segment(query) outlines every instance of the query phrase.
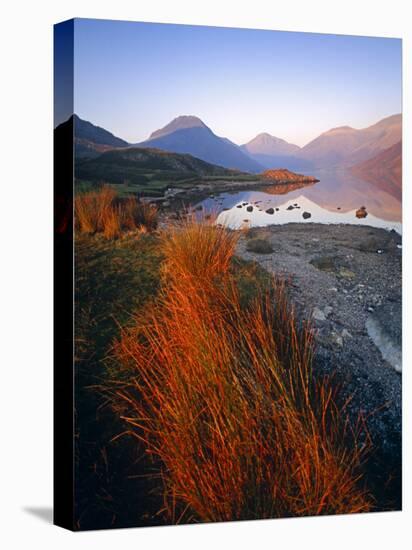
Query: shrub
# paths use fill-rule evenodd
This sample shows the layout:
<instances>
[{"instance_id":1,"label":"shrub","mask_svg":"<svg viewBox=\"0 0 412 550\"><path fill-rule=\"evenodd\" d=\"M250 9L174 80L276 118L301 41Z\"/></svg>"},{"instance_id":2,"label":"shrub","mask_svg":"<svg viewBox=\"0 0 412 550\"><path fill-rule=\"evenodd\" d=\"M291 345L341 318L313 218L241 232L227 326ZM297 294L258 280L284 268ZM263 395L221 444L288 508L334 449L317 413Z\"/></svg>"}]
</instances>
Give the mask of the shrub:
<instances>
[{"instance_id":1,"label":"shrub","mask_svg":"<svg viewBox=\"0 0 412 550\"><path fill-rule=\"evenodd\" d=\"M359 485L362 454L356 444L357 430L350 431L344 410L336 404L335 392L327 379L316 382L312 374L313 335L309 325L300 329L288 304L283 283L274 280L270 291L264 291L246 308L241 306L238 290L229 267L238 236L224 229L200 224L189 223L164 236L163 252L165 256L163 288L157 300L141 314L113 346L122 385L111 386L113 407L129 426L129 431L144 443L158 470L163 483L164 503L163 512L173 521L219 521L368 511L372 501Z\"/></svg>"},{"instance_id":2,"label":"shrub","mask_svg":"<svg viewBox=\"0 0 412 550\"><path fill-rule=\"evenodd\" d=\"M269 241L261 238L253 238L248 240L246 245L246 249L251 252L261 254L269 254L273 252L273 247Z\"/></svg>"},{"instance_id":3,"label":"shrub","mask_svg":"<svg viewBox=\"0 0 412 550\"><path fill-rule=\"evenodd\" d=\"M151 205L140 201L134 198L120 199L112 188L108 186L103 186L100 190L84 193L79 193L75 198L75 217L76 229L85 233L97 233L101 232L105 237L110 239L119 237L123 230L145 230L149 231L157 228L157 209Z\"/></svg>"}]
</instances>

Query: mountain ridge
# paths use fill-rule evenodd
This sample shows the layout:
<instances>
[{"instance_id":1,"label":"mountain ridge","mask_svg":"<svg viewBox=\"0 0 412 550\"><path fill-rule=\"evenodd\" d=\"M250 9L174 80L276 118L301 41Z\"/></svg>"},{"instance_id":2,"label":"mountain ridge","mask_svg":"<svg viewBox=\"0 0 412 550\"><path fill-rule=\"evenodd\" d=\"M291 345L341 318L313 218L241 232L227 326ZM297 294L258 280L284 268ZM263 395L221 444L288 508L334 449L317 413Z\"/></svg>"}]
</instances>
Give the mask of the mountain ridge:
<instances>
[{"instance_id":1,"label":"mountain ridge","mask_svg":"<svg viewBox=\"0 0 412 550\"><path fill-rule=\"evenodd\" d=\"M331 129L321 134L298 151L300 157L311 161L317 167L322 168L342 165L349 166L368 159L401 140L402 132L402 114L395 114L380 120L372 125L361 129L355 129L349 126L343 126Z\"/></svg>"},{"instance_id":2,"label":"mountain ridge","mask_svg":"<svg viewBox=\"0 0 412 550\"><path fill-rule=\"evenodd\" d=\"M255 173L260 172L263 168L260 164L243 152L241 148L226 138L219 137L199 118L187 115L183 115L174 119L164 127L152 133L148 140L135 144L136 147L155 148L182 154L189 154L207 162L230 169L237 169Z\"/></svg>"}]
</instances>

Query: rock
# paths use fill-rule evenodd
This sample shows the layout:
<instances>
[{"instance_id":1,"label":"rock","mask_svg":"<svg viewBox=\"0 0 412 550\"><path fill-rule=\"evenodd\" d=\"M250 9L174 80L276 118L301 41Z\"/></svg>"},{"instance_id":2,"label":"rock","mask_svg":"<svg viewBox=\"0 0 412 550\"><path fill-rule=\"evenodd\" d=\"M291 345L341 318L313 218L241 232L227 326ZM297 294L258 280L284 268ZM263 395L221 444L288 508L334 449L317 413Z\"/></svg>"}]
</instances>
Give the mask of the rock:
<instances>
[{"instance_id":1,"label":"rock","mask_svg":"<svg viewBox=\"0 0 412 550\"><path fill-rule=\"evenodd\" d=\"M246 246L246 250L259 254L269 254L273 252L272 244L267 240L260 238L252 238L247 242Z\"/></svg>"},{"instance_id":2,"label":"rock","mask_svg":"<svg viewBox=\"0 0 412 550\"><path fill-rule=\"evenodd\" d=\"M277 207L274 209L277 211L279 211L279 208Z\"/></svg>"},{"instance_id":3,"label":"rock","mask_svg":"<svg viewBox=\"0 0 412 550\"><path fill-rule=\"evenodd\" d=\"M313 320L314 319L318 321L324 321L326 320L326 316L324 312L320 309L317 307L315 307L312 313Z\"/></svg>"},{"instance_id":4,"label":"rock","mask_svg":"<svg viewBox=\"0 0 412 550\"><path fill-rule=\"evenodd\" d=\"M337 210L341 210L341 207L337 207Z\"/></svg>"},{"instance_id":5,"label":"rock","mask_svg":"<svg viewBox=\"0 0 412 550\"><path fill-rule=\"evenodd\" d=\"M252 212L253 210L253 206L247 206L246 210L249 212Z\"/></svg>"},{"instance_id":6,"label":"rock","mask_svg":"<svg viewBox=\"0 0 412 550\"><path fill-rule=\"evenodd\" d=\"M354 279L356 276L356 274L352 271L346 268L341 268L339 271L339 275L343 278L350 279Z\"/></svg>"},{"instance_id":7,"label":"rock","mask_svg":"<svg viewBox=\"0 0 412 550\"><path fill-rule=\"evenodd\" d=\"M289 208L288 206L286 210L290 211L294 209L294 206L290 205Z\"/></svg>"},{"instance_id":8,"label":"rock","mask_svg":"<svg viewBox=\"0 0 412 550\"><path fill-rule=\"evenodd\" d=\"M366 210L366 207L362 206L356 211L356 213L355 214L357 218L366 218L368 214Z\"/></svg>"},{"instance_id":9,"label":"rock","mask_svg":"<svg viewBox=\"0 0 412 550\"><path fill-rule=\"evenodd\" d=\"M377 252L377 250L381 249L381 250L385 248L386 247L386 243L381 240L383 239L379 239L375 237L371 237L363 241L358 245L358 249L363 252Z\"/></svg>"},{"instance_id":10,"label":"rock","mask_svg":"<svg viewBox=\"0 0 412 550\"><path fill-rule=\"evenodd\" d=\"M269 214L274 214L274 212L275 212L273 208L270 208L266 210L266 213Z\"/></svg>"},{"instance_id":11,"label":"rock","mask_svg":"<svg viewBox=\"0 0 412 550\"><path fill-rule=\"evenodd\" d=\"M311 218L311 213L305 211L302 213L302 217L305 219Z\"/></svg>"},{"instance_id":12,"label":"rock","mask_svg":"<svg viewBox=\"0 0 412 550\"><path fill-rule=\"evenodd\" d=\"M321 257L314 258L310 261L310 265L311 264L318 269L322 271L330 271L328 272L334 271L336 267L335 264L335 258L331 256L319 256Z\"/></svg>"},{"instance_id":13,"label":"rock","mask_svg":"<svg viewBox=\"0 0 412 550\"><path fill-rule=\"evenodd\" d=\"M368 316L365 325L369 336L381 353L382 357L386 361L398 372L402 372L402 331L401 327L402 319L401 301L397 302L388 302L379 307Z\"/></svg>"},{"instance_id":14,"label":"rock","mask_svg":"<svg viewBox=\"0 0 412 550\"><path fill-rule=\"evenodd\" d=\"M327 317L332 313L333 309L331 306L326 306L323 311L324 311L325 316Z\"/></svg>"},{"instance_id":15,"label":"rock","mask_svg":"<svg viewBox=\"0 0 412 550\"><path fill-rule=\"evenodd\" d=\"M341 347L343 346L343 337L338 334L334 332L332 332L331 337L331 341L337 345Z\"/></svg>"},{"instance_id":16,"label":"rock","mask_svg":"<svg viewBox=\"0 0 412 550\"><path fill-rule=\"evenodd\" d=\"M346 329L343 329L341 334L343 338L352 338L352 334L345 328Z\"/></svg>"},{"instance_id":17,"label":"rock","mask_svg":"<svg viewBox=\"0 0 412 550\"><path fill-rule=\"evenodd\" d=\"M242 204L240 204L235 207L239 208L242 208Z\"/></svg>"}]
</instances>

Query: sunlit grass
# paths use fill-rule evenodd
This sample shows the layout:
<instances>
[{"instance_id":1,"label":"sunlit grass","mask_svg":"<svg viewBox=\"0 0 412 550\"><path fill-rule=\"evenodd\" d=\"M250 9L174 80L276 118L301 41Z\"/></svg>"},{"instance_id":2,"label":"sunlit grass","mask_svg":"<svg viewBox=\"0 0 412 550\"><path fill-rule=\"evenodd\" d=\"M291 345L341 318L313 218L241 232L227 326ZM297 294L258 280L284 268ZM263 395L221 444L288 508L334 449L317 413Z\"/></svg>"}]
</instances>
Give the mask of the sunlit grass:
<instances>
[{"instance_id":1,"label":"sunlit grass","mask_svg":"<svg viewBox=\"0 0 412 550\"><path fill-rule=\"evenodd\" d=\"M158 470L163 486L163 513L170 521L220 521L291 516L363 512L371 509L372 500L362 487L360 474L364 451L356 439L361 425L351 429L343 406L338 406L334 389L327 379L316 381L312 373L313 333L310 326L299 327L287 299L284 283L275 279L269 287L258 289L257 296L246 305L242 302L231 265L238 237L237 233L205 223L190 221L165 233L162 238L163 269L161 290L156 300L136 315L132 327L123 330L113 349L120 382L108 384L114 409L129 427L128 432L144 443Z\"/></svg>"},{"instance_id":2,"label":"sunlit grass","mask_svg":"<svg viewBox=\"0 0 412 550\"><path fill-rule=\"evenodd\" d=\"M102 233L106 238L111 239L118 238L125 231L149 231L156 228L157 224L157 209L153 206L133 198L122 199L118 198L117 193L109 186L103 186L100 190L83 193L78 193L75 198L75 227L79 232L92 234L97 233Z\"/></svg>"}]
</instances>

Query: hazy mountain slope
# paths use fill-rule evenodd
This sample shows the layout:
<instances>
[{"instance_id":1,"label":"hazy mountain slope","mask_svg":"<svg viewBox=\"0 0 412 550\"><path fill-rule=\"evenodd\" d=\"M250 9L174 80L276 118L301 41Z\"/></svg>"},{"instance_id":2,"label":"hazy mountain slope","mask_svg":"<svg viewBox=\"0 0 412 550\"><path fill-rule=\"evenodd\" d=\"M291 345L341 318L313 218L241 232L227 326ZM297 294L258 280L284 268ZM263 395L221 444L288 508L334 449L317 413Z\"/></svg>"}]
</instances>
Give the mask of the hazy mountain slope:
<instances>
[{"instance_id":1,"label":"hazy mountain slope","mask_svg":"<svg viewBox=\"0 0 412 550\"><path fill-rule=\"evenodd\" d=\"M286 168L293 171L311 171L314 167L313 163L309 160L293 155L274 155L254 154L249 156L265 168L269 169Z\"/></svg>"},{"instance_id":2,"label":"hazy mountain slope","mask_svg":"<svg viewBox=\"0 0 412 550\"><path fill-rule=\"evenodd\" d=\"M370 159L351 167L351 172L355 175L373 184L383 190L400 199L402 196L402 142L399 142L394 145L386 149Z\"/></svg>"},{"instance_id":3,"label":"hazy mountain slope","mask_svg":"<svg viewBox=\"0 0 412 550\"><path fill-rule=\"evenodd\" d=\"M335 128L328 131L322 134L305 146L299 151L298 156L312 162L316 167L323 168L342 165L349 166L357 162L360 162L369 158L400 141L402 133L402 116L399 114L388 117L369 127L362 129L356 129L346 126Z\"/></svg>"},{"instance_id":4,"label":"hazy mountain slope","mask_svg":"<svg viewBox=\"0 0 412 550\"><path fill-rule=\"evenodd\" d=\"M76 157L94 157L101 153L110 149L129 146L128 142L122 139L117 137L110 132L102 128L82 119L76 115L73 115L75 153Z\"/></svg>"},{"instance_id":5,"label":"hazy mountain slope","mask_svg":"<svg viewBox=\"0 0 412 550\"><path fill-rule=\"evenodd\" d=\"M197 117L187 116L183 116L175 119L163 128L151 134L150 138L146 141L136 144L137 147L150 147L178 153L187 153L205 161L228 168L242 170L256 173L262 171L262 166L243 152L240 148L224 138L220 138Z\"/></svg>"},{"instance_id":6,"label":"hazy mountain slope","mask_svg":"<svg viewBox=\"0 0 412 550\"><path fill-rule=\"evenodd\" d=\"M267 133L261 133L245 144L241 146L243 150L252 155L264 155L271 156L282 155L287 156L297 154L295 153L301 149L296 145L292 144L282 139L273 136Z\"/></svg>"}]
</instances>

